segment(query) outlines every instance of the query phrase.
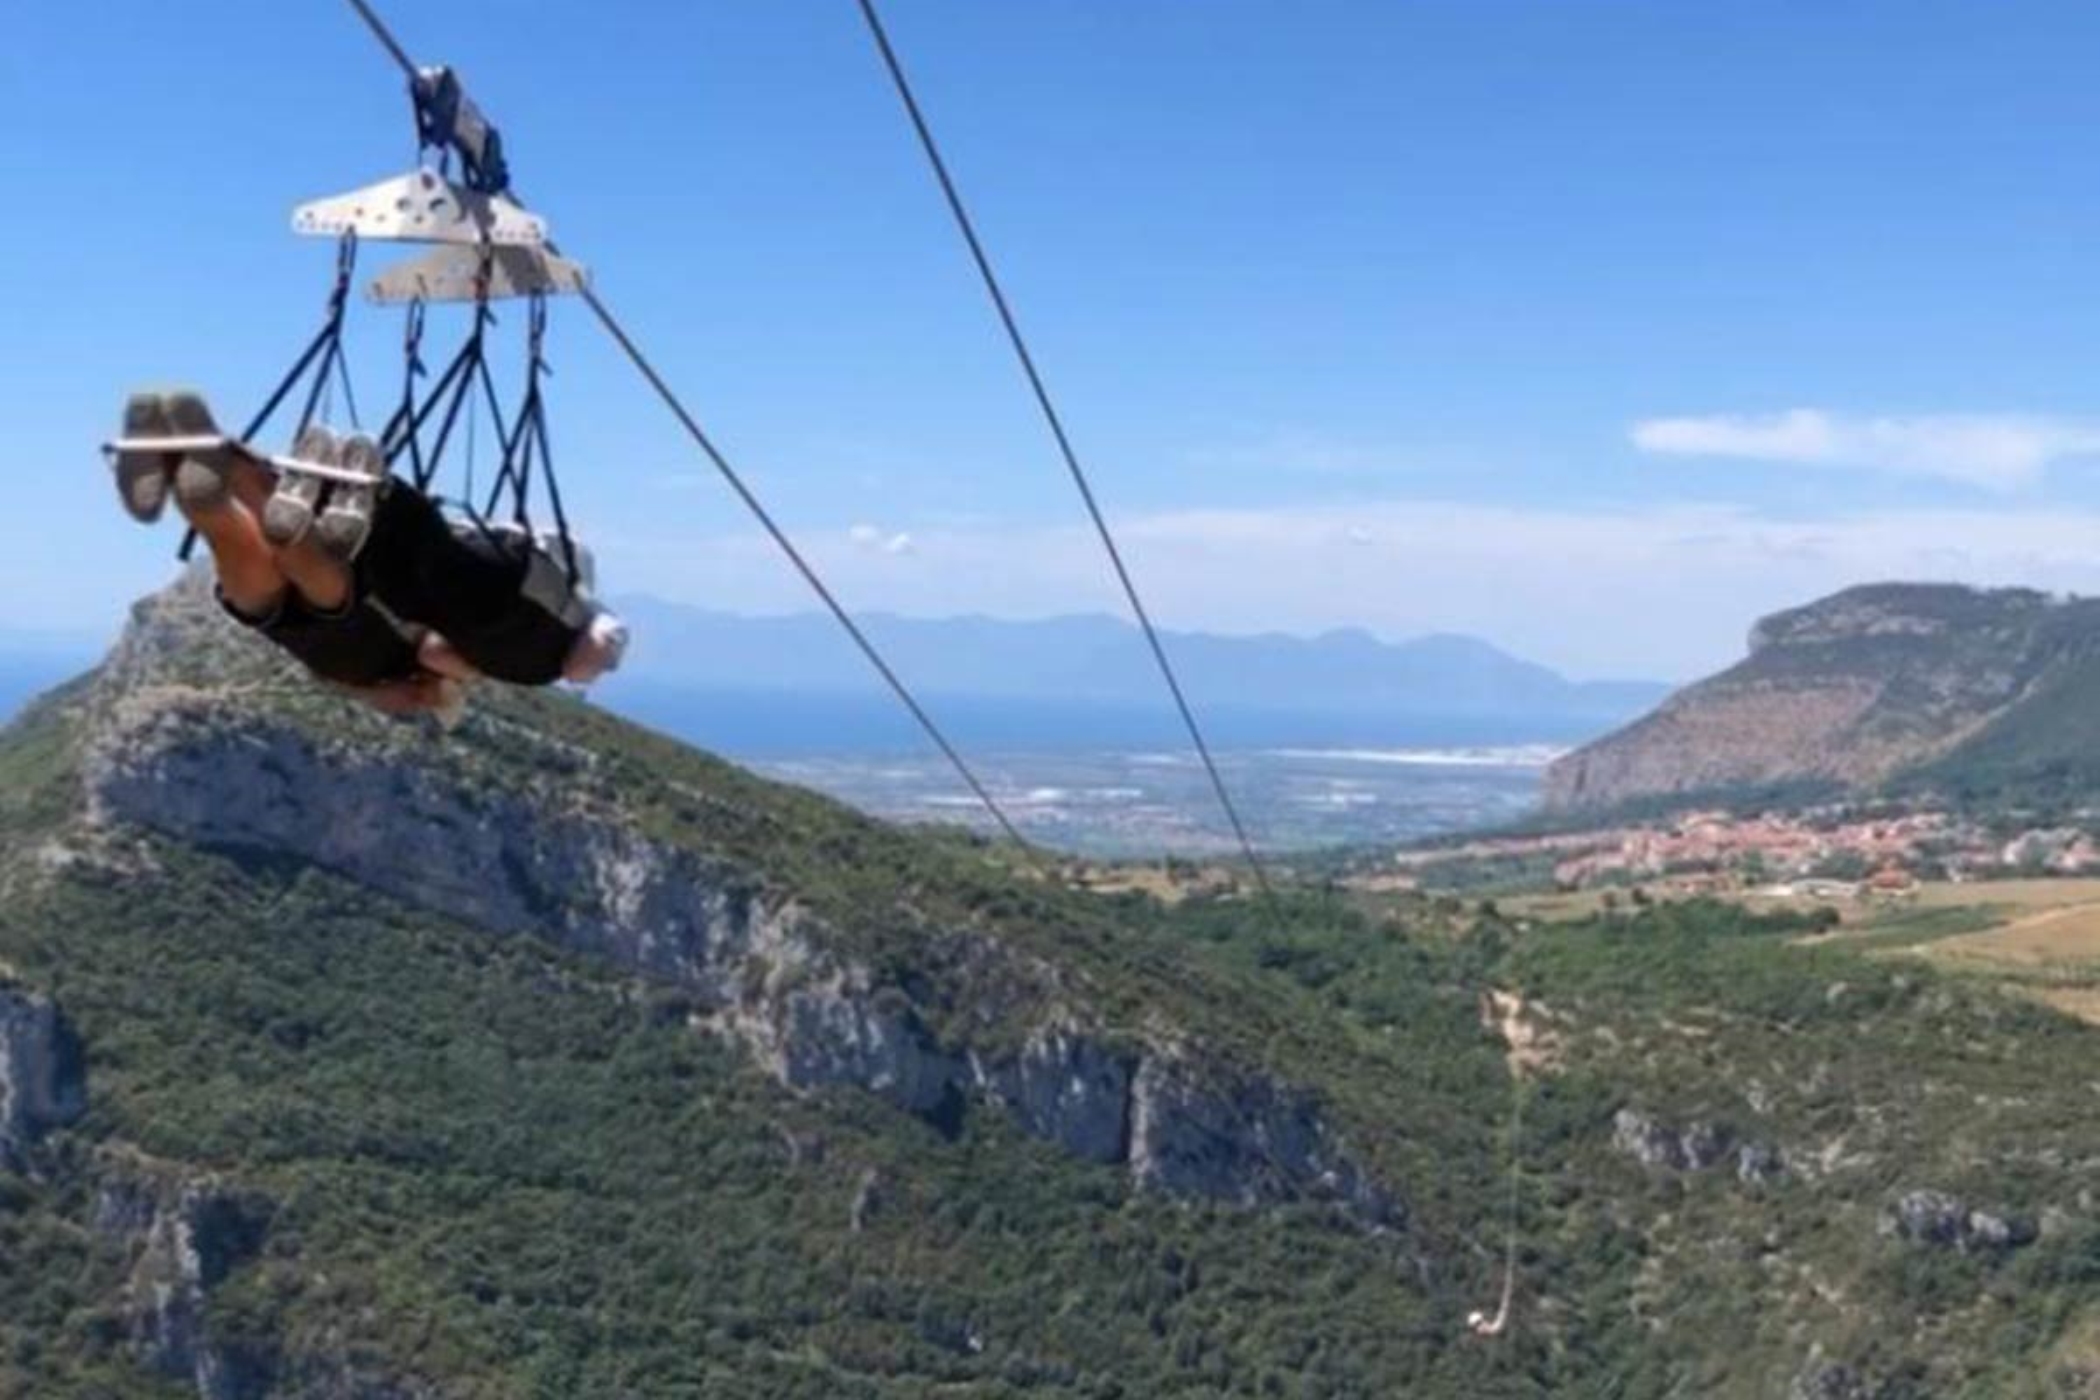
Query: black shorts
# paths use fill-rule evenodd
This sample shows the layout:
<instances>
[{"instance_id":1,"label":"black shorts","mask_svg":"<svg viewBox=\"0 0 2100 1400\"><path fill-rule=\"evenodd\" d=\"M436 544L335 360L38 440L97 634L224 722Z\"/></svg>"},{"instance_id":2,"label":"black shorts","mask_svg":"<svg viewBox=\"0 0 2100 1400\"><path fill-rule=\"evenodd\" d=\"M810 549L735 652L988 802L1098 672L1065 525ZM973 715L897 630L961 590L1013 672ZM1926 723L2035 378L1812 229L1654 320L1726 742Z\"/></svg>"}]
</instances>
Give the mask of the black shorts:
<instances>
[{"instance_id":1,"label":"black shorts","mask_svg":"<svg viewBox=\"0 0 2100 1400\"><path fill-rule=\"evenodd\" d=\"M528 597L525 581L534 564L535 547L520 533L453 523L427 496L395 478L382 491L367 544L359 558L359 586L395 616L438 632L471 666L492 679L522 685L548 685L561 678L568 656L584 630Z\"/></svg>"},{"instance_id":2,"label":"black shorts","mask_svg":"<svg viewBox=\"0 0 2100 1400\"><path fill-rule=\"evenodd\" d=\"M347 686L368 687L413 676L419 669L416 649L384 614L359 597L337 612L319 612L289 588L276 608L263 617L253 617L241 611L220 593L221 606L234 620L254 630L295 657L318 677Z\"/></svg>"}]
</instances>

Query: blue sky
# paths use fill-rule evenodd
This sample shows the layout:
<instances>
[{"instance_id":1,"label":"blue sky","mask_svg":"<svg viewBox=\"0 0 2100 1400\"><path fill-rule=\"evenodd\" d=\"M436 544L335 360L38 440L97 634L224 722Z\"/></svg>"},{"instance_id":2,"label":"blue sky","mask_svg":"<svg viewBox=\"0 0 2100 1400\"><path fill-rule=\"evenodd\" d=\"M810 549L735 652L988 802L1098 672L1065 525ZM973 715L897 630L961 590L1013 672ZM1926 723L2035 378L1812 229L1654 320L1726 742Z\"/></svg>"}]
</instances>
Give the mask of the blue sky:
<instances>
[{"instance_id":1,"label":"blue sky","mask_svg":"<svg viewBox=\"0 0 2100 1400\"><path fill-rule=\"evenodd\" d=\"M1752 617L1854 580L1911 575L2100 591L2100 306L2094 11L2070 4L1298 0L888 0L889 21L1145 586L1169 623L1220 630L1468 630L1578 674L1687 675L1731 657ZM392 18L419 58L454 62L508 135L520 186L853 605L919 613L1112 610L1116 597L849 2L397 0ZM194 381L238 418L308 333L325 289L329 249L288 234L291 205L407 168L413 152L399 81L343 5L327 0L21 6L0 59L0 170L11 190L0 269L1 361L18 491L0 553L0 625L102 628L168 571L173 530L143 531L120 515L92 450L135 380ZM557 308L552 394L564 477L611 585L740 610L798 610L806 600L578 308ZM354 332L367 404L392 393L395 315L363 307Z\"/></svg>"}]
</instances>

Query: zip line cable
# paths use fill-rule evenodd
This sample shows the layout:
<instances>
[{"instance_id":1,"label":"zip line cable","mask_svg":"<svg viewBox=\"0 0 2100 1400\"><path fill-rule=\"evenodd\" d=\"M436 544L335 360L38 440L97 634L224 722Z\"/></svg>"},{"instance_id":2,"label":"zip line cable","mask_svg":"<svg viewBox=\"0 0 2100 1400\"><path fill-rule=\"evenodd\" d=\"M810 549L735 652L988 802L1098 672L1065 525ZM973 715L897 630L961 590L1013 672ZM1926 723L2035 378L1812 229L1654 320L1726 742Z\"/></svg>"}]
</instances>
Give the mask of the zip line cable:
<instances>
[{"instance_id":1,"label":"zip line cable","mask_svg":"<svg viewBox=\"0 0 2100 1400\"><path fill-rule=\"evenodd\" d=\"M814 569L710 439L674 392L591 288L586 288L581 294L602 325L822 601L924 731L931 738L1008 837L1030 853L1040 855L994 799L978 776Z\"/></svg>"},{"instance_id":2,"label":"zip line cable","mask_svg":"<svg viewBox=\"0 0 2100 1400\"><path fill-rule=\"evenodd\" d=\"M1087 511L1217 797L1262 892L1274 901L1269 879L1141 596L985 249L872 0L856 0L899 97L1063 461Z\"/></svg>"},{"instance_id":3,"label":"zip line cable","mask_svg":"<svg viewBox=\"0 0 2100 1400\"><path fill-rule=\"evenodd\" d=\"M588 283L579 293L597 320L821 601L1009 839L1042 864L1046 858L1018 829L965 759L721 451L597 293ZM420 70L367 0L347 0L355 12L412 84ZM550 240L546 251L558 256L560 251Z\"/></svg>"}]
</instances>

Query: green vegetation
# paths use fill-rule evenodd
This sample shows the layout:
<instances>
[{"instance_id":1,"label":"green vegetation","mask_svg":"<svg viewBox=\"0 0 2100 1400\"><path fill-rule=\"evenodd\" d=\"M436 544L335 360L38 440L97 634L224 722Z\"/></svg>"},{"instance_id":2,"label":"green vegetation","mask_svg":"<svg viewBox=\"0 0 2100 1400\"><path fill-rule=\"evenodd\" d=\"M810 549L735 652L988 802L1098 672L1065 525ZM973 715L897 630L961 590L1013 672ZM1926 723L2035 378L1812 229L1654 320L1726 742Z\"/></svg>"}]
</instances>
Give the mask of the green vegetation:
<instances>
[{"instance_id":1,"label":"green vegetation","mask_svg":"<svg viewBox=\"0 0 2100 1400\"><path fill-rule=\"evenodd\" d=\"M915 989L937 1031L1019 1034L1046 991L981 966L963 935L1029 958L1116 1037L1168 1033L1310 1092L1353 1153L1406 1203L1405 1226L1381 1233L1325 1205L1241 1209L1134 1191L1126 1169L1075 1162L986 1108L937 1127L855 1089L790 1095L734 1044L694 1030L688 997L528 938L492 936L285 857L78 827L80 691L37 712L1 742L0 961L64 1005L89 1047L92 1110L22 1177L0 1177L0 1394L125 1400L195 1393L139 1369L127 1237L99 1223L98 1193L134 1177L213 1182L240 1195L259 1225L205 1305L207 1331L265 1364L423 1379L452 1397L1311 1397L1776 1396L1819 1354L1853 1369L1874 1396L2040 1397L2100 1354L2100 1232L2092 1209L2096 1031L2036 1007L1835 941L1801 944L1823 921L1697 902L1620 908L1581 923L1531 927L1449 899L1371 907L1334 890L1287 886L1276 902L1199 892L1171 908L1140 894L1086 897L967 837L898 833L557 699L509 698L450 740L359 718L311 690L288 686L227 700L214 722L292 724L319 743L414 755L419 771L493 806L527 793L555 820L617 821L722 870L755 899L792 899L824 920L885 989ZM1518 1321L1493 1345L1467 1338L1462 1319L1499 1290L1507 1129L1520 1087L1480 1008L1490 990L1521 995L1539 1066L1522 1084ZM1880 1227L1901 1193L1929 1189L2039 1229L2032 1244L1968 1250L1898 1241ZM1644 1165L1616 1141L1621 1110L1708 1154ZM1741 1149L1769 1150L1771 1170L1742 1168ZM1907 938L1947 931L1921 915Z\"/></svg>"},{"instance_id":2,"label":"green vegetation","mask_svg":"<svg viewBox=\"0 0 2100 1400\"><path fill-rule=\"evenodd\" d=\"M1133 1195L1119 1172L1072 1165L989 1114L973 1114L955 1141L856 1092L800 1100L777 1091L737 1054L684 1029L674 1003L529 942L501 943L400 910L311 871L279 871L161 847L154 877L125 890L65 881L0 920L0 952L66 1004L93 1050L96 1106L85 1136L233 1177L274 1204L266 1247L212 1301L218 1319L298 1350L333 1334L457 1395L908 1395L947 1381L986 1395L1375 1394L1391 1376L1440 1376L1452 1394L1480 1365L1455 1346L1448 1301L1426 1294L1397 1243L1339 1225L1324 1209L1251 1214ZM109 1263L90 1241L64 1268L0 1269L0 1336L38 1395L97 1394L90 1379L115 1356ZM36 1230L88 1242L85 1199L27 1187ZM854 1197L873 1173L877 1204L854 1231Z\"/></svg>"},{"instance_id":3,"label":"green vegetation","mask_svg":"<svg viewBox=\"0 0 2100 1400\"><path fill-rule=\"evenodd\" d=\"M1847 949L1863 952L1918 948L1940 940L1993 928L2005 918L2007 905L1981 903L1974 905L1902 907L1883 913L1845 935L1844 942Z\"/></svg>"},{"instance_id":4,"label":"green vegetation","mask_svg":"<svg viewBox=\"0 0 2100 1400\"><path fill-rule=\"evenodd\" d=\"M1966 812L1992 812L2015 808L2051 820L2089 809L2100 786L2100 709L2094 698L2100 691L2100 659L2081 655L2055 669L2020 702L1942 758L1903 776L1897 785L1902 792L1933 795Z\"/></svg>"},{"instance_id":5,"label":"green vegetation","mask_svg":"<svg viewBox=\"0 0 2100 1400\"><path fill-rule=\"evenodd\" d=\"M1885 1395L2052 1396L2100 1364L2087 1333L2100 1324L2100 1256L2089 1206L2100 1105L2086 1074L2100 1035L2069 1019L1915 965L1860 956L1882 939L1949 937L1976 924L1975 910L1924 911L1892 919L1869 938L1803 946L1802 937L1828 928L1821 910L1759 916L1720 902L1689 901L1522 932L1489 915L1458 936L1433 941L1364 922L1302 939L1217 929L1224 916L1188 911L1226 953L1316 990L1334 1013L1370 1028L1435 999L1424 988L1502 985L1530 997L1558 1066L1528 1093L1523 1146L1527 1175L1523 1261L1531 1324L1551 1332L1551 1355L1536 1371L1549 1394L1780 1395L1805 1364L1801 1328ZM1891 1204L1908 1190L1948 1190L1975 1209L2049 1224L2038 1243L2002 1254L1907 1244L1882 1233ZM1641 1169L1613 1145L1613 1115L1624 1106L1680 1132L1713 1125L1733 1150L1706 1170ZM1789 1164L1773 1178L1741 1179L1737 1150L1770 1148ZM1463 1061L1455 1040L1437 1048L1417 1031L1414 1054Z\"/></svg>"}]
</instances>

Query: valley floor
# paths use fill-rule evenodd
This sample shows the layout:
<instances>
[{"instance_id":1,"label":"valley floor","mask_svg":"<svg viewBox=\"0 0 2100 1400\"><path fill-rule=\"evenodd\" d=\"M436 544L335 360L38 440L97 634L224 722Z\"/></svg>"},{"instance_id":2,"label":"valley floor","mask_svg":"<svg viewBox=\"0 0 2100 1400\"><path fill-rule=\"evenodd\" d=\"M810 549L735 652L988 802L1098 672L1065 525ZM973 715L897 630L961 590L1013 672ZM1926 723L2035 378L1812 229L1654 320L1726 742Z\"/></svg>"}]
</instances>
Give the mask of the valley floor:
<instances>
[{"instance_id":1,"label":"valley floor","mask_svg":"<svg viewBox=\"0 0 2100 1400\"><path fill-rule=\"evenodd\" d=\"M1278 851L1405 842L1514 821L1534 802L1543 765L1557 751L1545 746L1425 749L1278 748L1226 750L1217 754L1226 778L1263 848ZM1235 848L1203 771L1192 753L1104 750L992 751L975 759L995 797L1030 837L1058 849L1099 857L1140 858L1170 852L1187 858L1226 854ZM882 818L913 823L981 823L984 814L938 754L771 757L753 765L770 776L817 789Z\"/></svg>"}]
</instances>

